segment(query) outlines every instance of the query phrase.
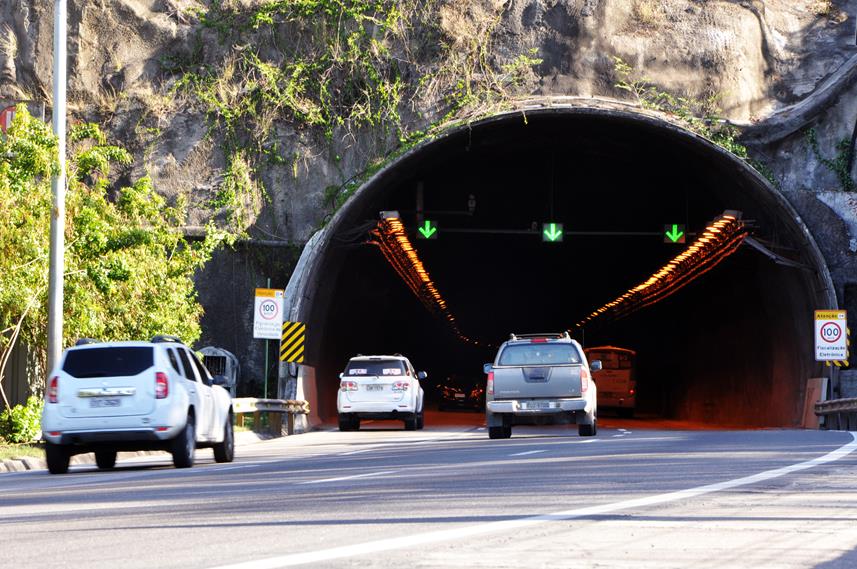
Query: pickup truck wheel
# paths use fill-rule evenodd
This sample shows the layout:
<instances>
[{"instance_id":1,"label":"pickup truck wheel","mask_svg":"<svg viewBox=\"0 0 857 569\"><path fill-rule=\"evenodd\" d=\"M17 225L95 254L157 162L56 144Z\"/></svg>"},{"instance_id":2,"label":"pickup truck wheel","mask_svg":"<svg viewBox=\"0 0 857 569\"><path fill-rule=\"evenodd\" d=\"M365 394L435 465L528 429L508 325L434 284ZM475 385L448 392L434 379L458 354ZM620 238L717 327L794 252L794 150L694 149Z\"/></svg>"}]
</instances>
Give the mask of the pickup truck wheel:
<instances>
[{"instance_id":1,"label":"pickup truck wheel","mask_svg":"<svg viewBox=\"0 0 857 569\"><path fill-rule=\"evenodd\" d=\"M579 436L593 436L597 434L597 419L594 419L592 424L578 424L578 430Z\"/></svg>"},{"instance_id":2,"label":"pickup truck wheel","mask_svg":"<svg viewBox=\"0 0 857 569\"><path fill-rule=\"evenodd\" d=\"M48 442L45 447L46 459L48 469L51 474L64 474L68 471L70 459L70 454L64 446L55 444Z\"/></svg>"},{"instance_id":3,"label":"pickup truck wheel","mask_svg":"<svg viewBox=\"0 0 857 569\"><path fill-rule=\"evenodd\" d=\"M223 442L213 444L213 450L215 461L219 463L232 462L234 459L234 433L232 423L232 414L230 413L227 417L224 427Z\"/></svg>"},{"instance_id":4,"label":"pickup truck wheel","mask_svg":"<svg viewBox=\"0 0 857 569\"><path fill-rule=\"evenodd\" d=\"M113 469L115 466L117 455L117 451L104 450L100 450L95 452L96 463L99 469L106 470Z\"/></svg>"},{"instance_id":5,"label":"pickup truck wheel","mask_svg":"<svg viewBox=\"0 0 857 569\"><path fill-rule=\"evenodd\" d=\"M512 427L507 427L502 426L498 427L488 427L489 435L489 439L505 439L511 437Z\"/></svg>"},{"instance_id":6,"label":"pickup truck wheel","mask_svg":"<svg viewBox=\"0 0 857 569\"><path fill-rule=\"evenodd\" d=\"M195 446L195 429L193 416L189 415L185 426L182 430L171 442L171 451L173 458L173 463L176 468L188 468L193 466L194 462Z\"/></svg>"}]
</instances>

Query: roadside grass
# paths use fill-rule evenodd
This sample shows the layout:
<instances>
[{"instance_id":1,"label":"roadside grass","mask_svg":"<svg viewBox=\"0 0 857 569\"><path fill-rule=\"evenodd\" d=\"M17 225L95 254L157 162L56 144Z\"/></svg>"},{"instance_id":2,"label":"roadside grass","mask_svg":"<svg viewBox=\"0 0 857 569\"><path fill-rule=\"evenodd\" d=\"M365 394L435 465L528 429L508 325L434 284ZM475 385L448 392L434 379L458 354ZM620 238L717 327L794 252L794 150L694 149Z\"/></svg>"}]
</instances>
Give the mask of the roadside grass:
<instances>
[{"instance_id":1,"label":"roadside grass","mask_svg":"<svg viewBox=\"0 0 857 569\"><path fill-rule=\"evenodd\" d=\"M10 444L0 443L0 461L10 459L15 459L28 457L37 458L44 458L44 450L42 446L38 444Z\"/></svg>"}]
</instances>

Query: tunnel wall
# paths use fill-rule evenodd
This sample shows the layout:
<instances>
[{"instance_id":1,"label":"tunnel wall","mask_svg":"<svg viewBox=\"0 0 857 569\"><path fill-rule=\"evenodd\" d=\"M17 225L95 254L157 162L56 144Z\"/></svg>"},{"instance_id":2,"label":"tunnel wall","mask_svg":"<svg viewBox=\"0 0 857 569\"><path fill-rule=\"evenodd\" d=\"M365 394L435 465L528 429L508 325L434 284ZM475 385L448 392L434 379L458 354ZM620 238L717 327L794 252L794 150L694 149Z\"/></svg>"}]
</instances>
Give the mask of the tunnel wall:
<instances>
[{"instance_id":1,"label":"tunnel wall","mask_svg":"<svg viewBox=\"0 0 857 569\"><path fill-rule=\"evenodd\" d=\"M805 378L819 375L823 370L813 361L811 320L813 307L836 307L835 291L825 262L811 234L796 212L777 190L743 161L706 140L669 122L662 117L633 111L622 105L602 107L553 107L510 112L451 129L443 136L413 149L377 173L352 195L327 226L318 232L306 246L287 290L288 313L292 319L311 323L307 341L307 366L299 366L297 381L289 382L288 367L283 368L284 394L301 384L305 390L317 390L318 414L329 417L336 412L331 400L338 384L327 369L320 378L318 364L325 356L326 315L337 288L329 284L336 281L339 267L348 252L335 244L336 231L363 218L378 216L373 209L406 175L411 165L419 161L439 160L448 147L465 146L483 133L527 120L588 118L621 123L631 129L648 129L672 140L675 144L705 155L711 163L752 194L751 198L765 205L782 224L781 230L799 244L801 260L812 270L804 271L804 289L799 298L777 298L784 294L775 281L759 284L760 290L768 290L767 297L759 300L765 306L785 307L769 315L767 322L775 332L807 346L784 357L781 352L772 353L765 347L728 362L728 370L722 367L726 361L706 358L704 347L686 346L694 355L678 374L696 374L710 379L697 382L690 391L674 390L678 418L715 418L724 423L731 423L739 416L751 416L759 401L769 399L771 390L783 389L789 393L782 397L782 406L758 415L758 426L792 426L800 419ZM770 375L755 380L745 392L746 403L727 411L717 404L719 390L734 388L760 367L764 361ZM760 315L756 313L743 322L744 329L752 329ZM804 313L795 315L787 306L805 305ZM731 326L742 325L742 315L734 315ZM712 334L728 335L730 328L725 327ZM742 336L735 341L746 345L748 339ZM784 383L783 377L798 378ZM721 340L727 344L730 338L723 336Z\"/></svg>"}]
</instances>

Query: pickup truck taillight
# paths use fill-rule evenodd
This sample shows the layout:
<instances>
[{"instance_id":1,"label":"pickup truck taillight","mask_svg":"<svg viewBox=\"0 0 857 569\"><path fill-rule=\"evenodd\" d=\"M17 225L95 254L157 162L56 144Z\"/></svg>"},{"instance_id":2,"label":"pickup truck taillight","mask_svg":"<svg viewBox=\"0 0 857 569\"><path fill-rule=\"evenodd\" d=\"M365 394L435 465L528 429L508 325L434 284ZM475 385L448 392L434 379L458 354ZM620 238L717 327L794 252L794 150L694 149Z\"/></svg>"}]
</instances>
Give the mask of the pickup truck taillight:
<instances>
[{"instance_id":1,"label":"pickup truck taillight","mask_svg":"<svg viewBox=\"0 0 857 569\"><path fill-rule=\"evenodd\" d=\"M341 391L358 391L358 385L356 381L342 381L340 385Z\"/></svg>"},{"instance_id":2,"label":"pickup truck taillight","mask_svg":"<svg viewBox=\"0 0 857 569\"><path fill-rule=\"evenodd\" d=\"M48 389L48 403L54 404L58 403L58 376L55 376L50 379Z\"/></svg>"},{"instance_id":3,"label":"pickup truck taillight","mask_svg":"<svg viewBox=\"0 0 857 569\"><path fill-rule=\"evenodd\" d=\"M487 381L486 388L487 394L492 395L494 394L494 372L492 371L487 373Z\"/></svg>"},{"instance_id":4,"label":"pickup truck taillight","mask_svg":"<svg viewBox=\"0 0 857 569\"><path fill-rule=\"evenodd\" d=\"M167 397L169 393L168 376L163 372L156 372L155 377L155 393L156 399L163 399Z\"/></svg>"},{"instance_id":5,"label":"pickup truck taillight","mask_svg":"<svg viewBox=\"0 0 857 569\"><path fill-rule=\"evenodd\" d=\"M581 367L580 375L581 383L581 393L585 393L587 391L589 386L589 382L591 378L589 369L585 367Z\"/></svg>"}]
</instances>

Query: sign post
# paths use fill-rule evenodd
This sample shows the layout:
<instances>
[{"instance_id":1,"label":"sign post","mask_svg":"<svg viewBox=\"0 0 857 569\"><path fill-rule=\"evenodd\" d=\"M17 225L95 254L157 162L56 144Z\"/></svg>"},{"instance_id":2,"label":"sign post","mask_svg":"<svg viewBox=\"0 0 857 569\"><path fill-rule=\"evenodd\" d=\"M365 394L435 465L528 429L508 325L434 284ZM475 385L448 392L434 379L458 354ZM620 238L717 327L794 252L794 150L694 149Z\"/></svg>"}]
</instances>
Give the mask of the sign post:
<instances>
[{"instance_id":1,"label":"sign post","mask_svg":"<svg viewBox=\"0 0 857 569\"><path fill-rule=\"evenodd\" d=\"M832 363L838 366L847 365L848 357L848 339L847 312L843 310L815 310L815 347L816 361L826 362L828 366Z\"/></svg>"},{"instance_id":2,"label":"sign post","mask_svg":"<svg viewBox=\"0 0 857 569\"><path fill-rule=\"evenodd\" d=\"M265 339L265 367L263 377L263 397L267 399L268 367L268 348L270 339L280 340L283 317L284 291L280 289L258 288L255 291L253 338ZM270 286L270 278L267 285Z\"/></svg>"}]
</instances>

